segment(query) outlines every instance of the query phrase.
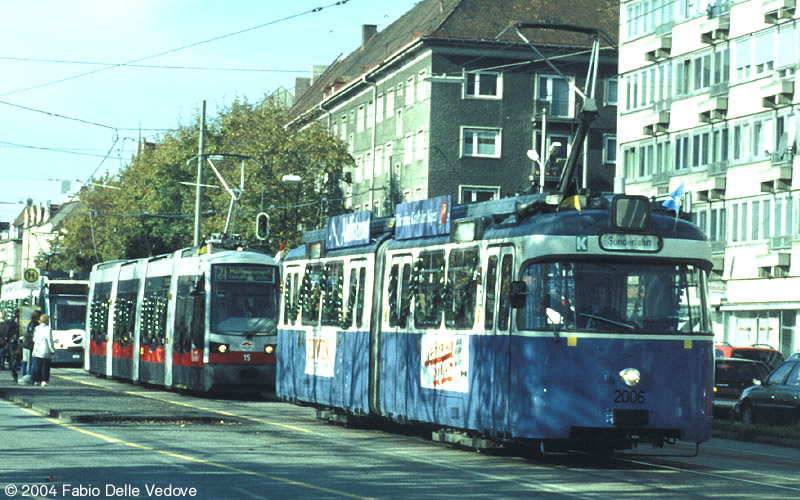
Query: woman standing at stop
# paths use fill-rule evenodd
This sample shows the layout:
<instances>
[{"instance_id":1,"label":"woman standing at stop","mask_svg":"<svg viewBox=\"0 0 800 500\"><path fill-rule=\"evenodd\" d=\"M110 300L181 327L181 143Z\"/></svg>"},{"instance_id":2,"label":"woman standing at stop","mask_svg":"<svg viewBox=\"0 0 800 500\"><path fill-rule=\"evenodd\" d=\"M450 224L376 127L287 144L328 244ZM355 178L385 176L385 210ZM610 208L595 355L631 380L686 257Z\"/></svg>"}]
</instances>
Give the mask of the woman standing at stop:
<instances>
[{"instance_id":1,"label":"woman standing at stop","mask_svg":"<svg viewBox=\"0 0 800 500\"><path fill-rule=\"evenodd\" d=\"M39 320L39 324L34 331L34 343L32 355L35 359L34 370L32 377L34 385L46 386L49 381L50 368L50 364L54 351L54 343L50 326L50 319L48 314L42 314Z\"/></svg>"}]
</instances>

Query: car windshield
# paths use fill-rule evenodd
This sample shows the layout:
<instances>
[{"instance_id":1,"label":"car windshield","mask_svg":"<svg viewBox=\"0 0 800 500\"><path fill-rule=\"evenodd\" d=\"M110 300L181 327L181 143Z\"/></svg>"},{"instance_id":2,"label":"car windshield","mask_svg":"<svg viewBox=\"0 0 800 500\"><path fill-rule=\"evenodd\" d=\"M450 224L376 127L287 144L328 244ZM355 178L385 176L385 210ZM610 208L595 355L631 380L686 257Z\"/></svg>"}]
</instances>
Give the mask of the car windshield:
<instances>
[{"instance_id":1,"label":"car windshield","mask_svg":"<svg viewBox=\"0 0 800 500\"><path fill-rule=\"evenodd\" d=\"M278 292L277 271L276 267L245 265L216 265L212 267L211 331L215 333L240 334L266 333L276 327L276 317Z\"/></svg>"},{"instance_id":2,"label":"car windshield","mask_svg":"<svg viewBox=\"0 0 800 500\"><path fill-rule=\"evenodd\" d=\"M675 333L682 332L711 333L706 297L706 272L688 264L571 262L567 261L531 263L523 269L522 278L527 287L525 306L517 313L517 325L520 330L540 329L555 324L570 329L593 331L609 331L633 333Z\"/></svg>"}]
</instances>

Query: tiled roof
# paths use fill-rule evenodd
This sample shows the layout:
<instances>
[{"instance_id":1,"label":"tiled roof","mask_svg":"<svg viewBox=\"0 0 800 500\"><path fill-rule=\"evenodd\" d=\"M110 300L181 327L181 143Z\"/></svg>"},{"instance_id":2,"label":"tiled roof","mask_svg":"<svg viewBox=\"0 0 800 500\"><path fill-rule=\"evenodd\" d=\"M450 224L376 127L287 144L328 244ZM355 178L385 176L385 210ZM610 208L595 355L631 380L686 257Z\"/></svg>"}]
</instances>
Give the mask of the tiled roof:
<instances>
[{"instance_id":1,"label":"tiled roof","mask_svg":"<svg viewBox=\"0 0 800 500\"><path fill-rule=\"evenodd\" d=\"M368 70L385 61L400 49L414 40L421 38L429 40L492 41L505 29L518 22L535 23L564 24L596 28L602 30L616 43L618 33L619 13L619 0L422 0L408 12L349 55L334 62L306 93L295 98L295 104L288 117L293 120L321 102L327 95L359 77ZM553 30L525 30L524 35L533 43L540 45L573 46L588 46L592 41L585 35ZM512 30L508 30L500 40L504 42L521 43L521 38Z\"/></svg>"}]
</instances>

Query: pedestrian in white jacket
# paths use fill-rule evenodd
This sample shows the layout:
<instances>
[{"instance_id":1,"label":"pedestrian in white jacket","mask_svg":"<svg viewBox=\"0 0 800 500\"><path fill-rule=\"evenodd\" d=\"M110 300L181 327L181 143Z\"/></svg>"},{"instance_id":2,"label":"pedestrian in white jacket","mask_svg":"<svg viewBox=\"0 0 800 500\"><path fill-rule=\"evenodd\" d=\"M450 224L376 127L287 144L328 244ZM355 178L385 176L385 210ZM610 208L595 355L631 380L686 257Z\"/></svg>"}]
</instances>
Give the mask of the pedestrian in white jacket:
<instances>
[{"instance_id":1,"label":"pedestrian in white jacket","mask_svg":"<svg viewBox=\"0 0 800 500\"><path fill-rule=\"evenodd\" d=\"M50 319L48 314L42 314L39 320L39 324L34 331L33 339L34 343L32 354L34 358L34 365L32 379L34 385L46 386L49 381L51 359L55 351L53 339L50 324Z\"/></svg>"}]
</instances>

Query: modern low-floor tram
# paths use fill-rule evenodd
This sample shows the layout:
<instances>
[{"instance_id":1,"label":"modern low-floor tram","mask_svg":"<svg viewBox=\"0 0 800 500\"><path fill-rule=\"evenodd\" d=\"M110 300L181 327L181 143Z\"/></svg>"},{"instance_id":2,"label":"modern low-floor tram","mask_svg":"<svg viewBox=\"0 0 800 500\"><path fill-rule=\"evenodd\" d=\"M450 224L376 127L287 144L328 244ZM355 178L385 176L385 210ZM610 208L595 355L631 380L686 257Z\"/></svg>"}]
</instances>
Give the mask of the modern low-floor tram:
<instances>
[{"instance_id":1,"label":"modern low-floor tram","mask_svg":"<svg viewBox=\"0 0 800 500\"><path fill-rule=\"evenodd\" d=\"M280 270L274 258L260 252L217 248L209 244L151 258L101 263L93 267L90 284L85 368L94 374L160 386L197 391L244 392L274 391L275 376L276 320Z\"/></svg>"},{"instance_id":2,"label":"modern low-floor tram","mask_svg":"<svg viewBox=\"0 0 800 500\"><path fill-rule=\"evenodd\" d=\"M328 230L306 234L303 245L286 256L279 339L277 393L284 398L358 415L369 415L398 421L427 423L496 441L512 440L583 449L624 449L640 443L703 442L710 438L713 377L712 335L707 308L706 277L712 266L706 237L693 224L652 208L645 198L620 196L593 200L583 211L557 209L538 198L507 199L453 208L451 217L448 198L417 202L418 206L400 210L394 219L369 222L368 237L349 243L341 235L364 233L364 228L350 229L329 221ZM419 220L433 221L433 234L402 227Z\"/></svg>"}]
</instances>

